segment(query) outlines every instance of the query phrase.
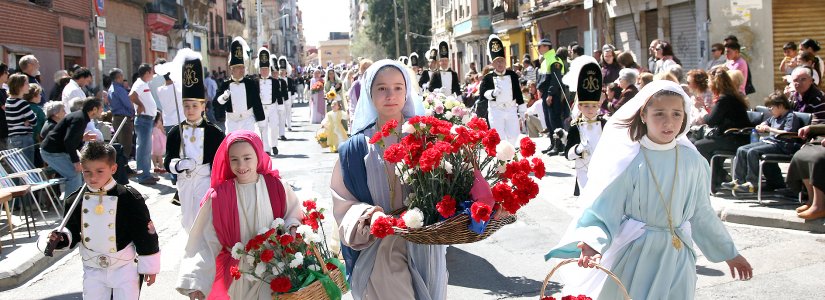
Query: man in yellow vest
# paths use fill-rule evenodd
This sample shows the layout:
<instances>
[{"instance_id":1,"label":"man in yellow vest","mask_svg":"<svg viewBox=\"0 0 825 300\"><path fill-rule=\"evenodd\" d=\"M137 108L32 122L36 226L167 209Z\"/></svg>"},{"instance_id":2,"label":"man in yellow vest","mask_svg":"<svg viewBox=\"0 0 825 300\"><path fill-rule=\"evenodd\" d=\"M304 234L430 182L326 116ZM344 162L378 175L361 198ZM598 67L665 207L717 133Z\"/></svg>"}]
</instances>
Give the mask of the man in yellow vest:
<instances>
[{"instance_id":1,"label":"man in yellow vest","mask_svg":"<svg viewBox=\"0 0 825 300\"><path fill-rule=\"evenodd\" d=\"M564 90L561 82L561 78L564 70L564 62L556 56L556 52L552 47L552 43L547 39L542 39L538 46L538 50L541 56L541 63L538 73L538 88L542 101L542 108L544 112L544 118L548 133L553 134L558 129L563 128L563 121L570 116L570 112L569 105L563 96ZM552 141L552 143L547 152L548 155L556 155L563 152L563 143L557 135Z\"/></svg>"}]
</instances>

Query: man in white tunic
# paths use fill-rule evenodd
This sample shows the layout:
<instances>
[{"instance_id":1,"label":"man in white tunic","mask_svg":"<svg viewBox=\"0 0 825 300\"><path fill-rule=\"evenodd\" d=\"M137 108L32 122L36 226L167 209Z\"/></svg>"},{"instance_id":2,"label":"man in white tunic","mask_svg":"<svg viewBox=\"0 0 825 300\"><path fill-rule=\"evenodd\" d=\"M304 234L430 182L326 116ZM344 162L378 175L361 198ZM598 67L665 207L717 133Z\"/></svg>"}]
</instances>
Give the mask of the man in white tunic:
<instances>
[{"instance_id":1,"label":"man in white tunic","mask_svg":"<svg viewBox=\"0 0 825 300\"><path fill-rule=\"evenodd\" d=\"M518 80L518 76L514 71L506 69L506 63L504 47L500 39L495 35L491 35L488 39L487 47L489 56L495 71L488 73L483 79L479 91L488 101L488 116L491 127L496 130L503 140L507 141L512 145L517 146L520 130L519 126L521 117L527 109L523 99Z\"/></svg>"},{"instance_id":2,"label":"man in white tunic","mask_svg":"<svg viewBox=\"0 0 825 300\"><path fill-rule=\"evenodd\" d=\"M276 77L272 78L272 61L270 53L267 49L262 47L258 51L257 67L259 68L259 83L260 97L266 117L265 126L259 126L259 128L264 145L264 150L271 155L278 155L278 136L280 123L281 123L277 98L277 93L280 86L280 81Z\"/></svg>"},{"instance_id":3,"label":"man in white tunic","mask_svg":"<svg viewBox=\"0 0 825 300\"><path fill-rule=\"evenodd\" d=\"M458 74L450 68L450 55L448 43L443 40L439 45L439 50L438 50L440 70L434 74L430 81L429 87L429 91L432 92L438 89L446 95L461 94L459 83Z\"/></svg>"}]
</instances>

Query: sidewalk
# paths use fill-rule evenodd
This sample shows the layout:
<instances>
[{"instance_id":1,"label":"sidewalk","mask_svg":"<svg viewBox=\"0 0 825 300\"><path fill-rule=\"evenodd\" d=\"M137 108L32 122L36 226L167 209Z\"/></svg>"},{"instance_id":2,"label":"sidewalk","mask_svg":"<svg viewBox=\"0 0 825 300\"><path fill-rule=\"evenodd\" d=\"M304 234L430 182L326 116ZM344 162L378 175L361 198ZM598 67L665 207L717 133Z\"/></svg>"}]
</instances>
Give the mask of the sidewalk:
<instances>
[{"instance_id":1,"label":"sidewalk","mask_svg":"<svg viewBox=\"0 0 825 300\"><path fill-rule=\"evenodd\" d=\"M57 218L57 214L48 207L41 205L47 220L43 221L38 212L34 209L37 236L33 227L31 237L29 237L22 217L17 215L13 212L14 229L16 245L12 243L11 236L5 228L0 232L3 248L3 252L0 256L0 291L4 291L18 286L33 278L44 270L67 256L74 255L77 251L55 251L54 257L46 257L36 243L37 239L57 227L61 220ZM147 203L157 201L160 195L165 195L176 192L168 179L161 175L161 180L154 186L145 186L138 184L134 181L130 181L130 184L146 197ZM6 225L5 213L0 223Z\"/></svg>"},{"instance_id":2,"label":"sidewalk","mask_svg":"<svg viewBox=\"0 0 825 300\"><path fill-rule=\"evenodd\" d=\"M796 201L781 199L769 193L763 193L763 205L759 204L755 194L751 197L735 198L731 196L725 197L719 197L711 196L711 203L717 213L723 221L734 223L766 227L791 229L819 233L825 233L825 219L806 221L797 217L795 210L799 205ZM582 209L577 201L577 197L572 195L575 182L575 172L572 168L573 163L560 156L554 156L545 161L548 173L541 181L541 198L551 202L550 203L574 216ZM536 138L535 141L539 150L545 149L549 144L549 140L545 138Z\"/></svg>"}]
</instances>

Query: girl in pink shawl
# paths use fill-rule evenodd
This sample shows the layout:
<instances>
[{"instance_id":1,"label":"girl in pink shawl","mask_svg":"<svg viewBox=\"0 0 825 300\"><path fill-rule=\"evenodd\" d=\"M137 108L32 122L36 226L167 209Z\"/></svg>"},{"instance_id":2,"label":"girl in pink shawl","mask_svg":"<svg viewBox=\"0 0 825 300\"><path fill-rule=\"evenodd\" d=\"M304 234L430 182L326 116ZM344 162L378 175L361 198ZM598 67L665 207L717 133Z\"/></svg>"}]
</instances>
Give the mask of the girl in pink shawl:
<instances>
[{"instance_id":1,"label":"girl in pink shawl","mask_svg":"<svg viewBox=\"0 0 825 300\"><path fill-rule=\"evenodd\" d=\"M245 243L260 232L268 230L276 219L282 219L287 228L298 226L303 216L300 202L290 187L282 183L277 170L273 169L270 158L264 150L261 138L251 131L241 130L229 134L219 146L213 163L211 189L207 192L190 233L181 265L177 290L192 299L271 299L271 292L268 284L252 278L243 278L233 281L229 271L231 267L237 266L242 270L253 270L248 262L238 260L232 257L231 250L236 243Z\"/></svg>"}]
</instances>

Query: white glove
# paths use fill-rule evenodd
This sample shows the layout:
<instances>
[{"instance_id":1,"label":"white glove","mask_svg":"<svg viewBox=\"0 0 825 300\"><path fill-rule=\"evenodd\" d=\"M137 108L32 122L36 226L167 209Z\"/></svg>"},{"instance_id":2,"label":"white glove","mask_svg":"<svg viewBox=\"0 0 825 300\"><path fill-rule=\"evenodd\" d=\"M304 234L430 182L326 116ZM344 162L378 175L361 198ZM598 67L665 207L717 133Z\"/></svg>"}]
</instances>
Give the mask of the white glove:
<instances>
[{"instance_id":1,"label":"white glove","mask_svg":"<svg viewBox=\"0 0 825 300\"><path fill-rule=\"evenodd\" d=\"M498 97L501 95L502 91L496 87L493 91L493 96Z\"/></svg>"},{"instance_id":2,"label":"white glove","mask_svg":"<svg viewBox=\"0 0 825 300\"><path fill-rule=\"evenodd\" d=\"M527 108L526 104L519 104L517 110L518 114L523 115L525 111L526 113Z\"/></svg>"},{"instance_id":3,"label":"white glove","mask_svg":"<svg viewBox=\"0 0 825 300\"><path fill-rule=\"evenodd\" d=\"M227 102L231 95L229 89L225 90L223 94L219 96L218 101L220 104L224 104Z\"/></svg>"},{"instance_id":4,"label":"white glove","mask_svg":"<svg viewBox=\"0 0 825 300\"><path fill-rule=\"evenodd\" d=\"M262 120L264 121L260 121L256 122L259 129L263 130L262 131L268 127L266 120Z\"/></svg>"},{"instance_id":5,"label":"white glove","mask_svg":"<svg viewBox=\"0 0 825 300\"><path fill-rule=\"evenodd\" d=\"M185 171L189 170L193 170L196 166L196 164L195 160L188 158L186 159L181 159L175 164L175 168L179 173Z\"/></svg>"}]
</instances>

